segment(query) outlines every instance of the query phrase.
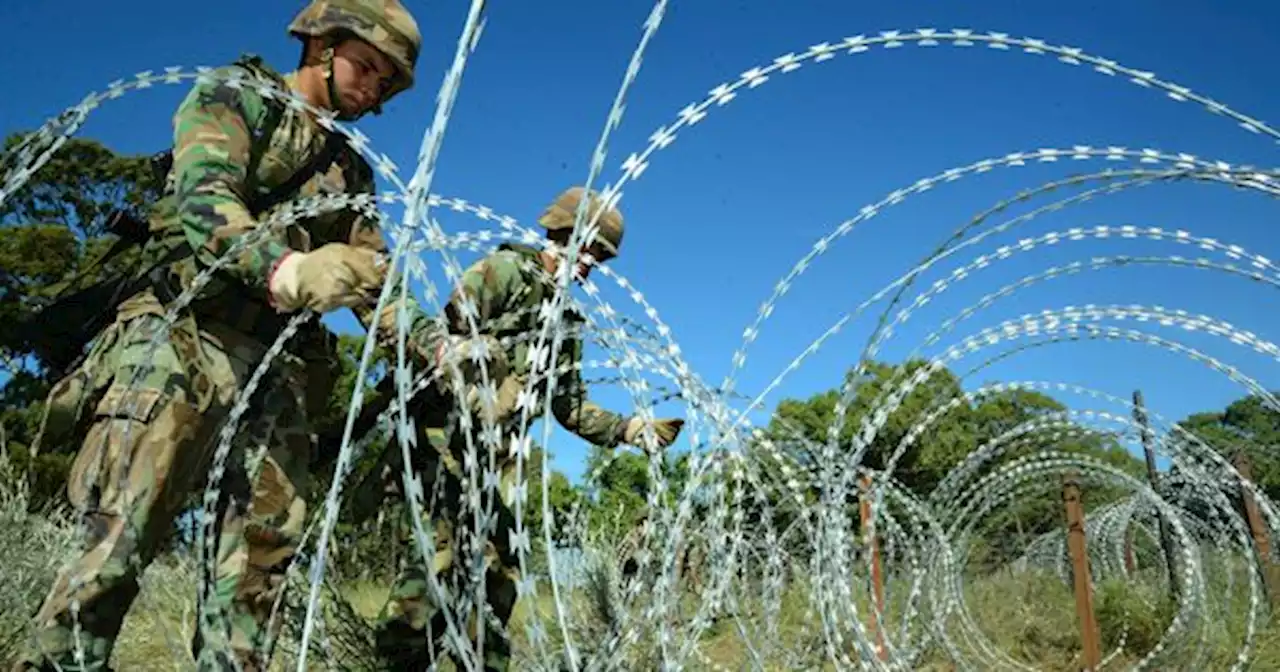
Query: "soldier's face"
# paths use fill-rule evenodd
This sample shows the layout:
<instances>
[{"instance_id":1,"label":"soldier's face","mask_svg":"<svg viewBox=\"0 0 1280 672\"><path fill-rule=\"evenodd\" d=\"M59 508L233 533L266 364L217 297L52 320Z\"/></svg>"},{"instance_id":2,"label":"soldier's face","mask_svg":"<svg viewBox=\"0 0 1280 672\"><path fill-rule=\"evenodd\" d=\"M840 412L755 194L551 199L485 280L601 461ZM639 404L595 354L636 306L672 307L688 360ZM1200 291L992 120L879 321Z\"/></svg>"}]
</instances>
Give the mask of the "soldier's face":
<instances>
[{"instance_id":1,"label":"soldier's face","mask_svg":"<svg viewBox=\"0 0 1280 672\"><path fill-rule=\"evenodd\" d=\"M593 267L604 263L610 258L608 253L603 246L596 244L581 248L577 260L577 266L578 276L581 280L585 280ZM587 261L587 255L590 255L591 261Z\"/></svg>"},{"instance_id":2,"label":"soldier's face","mask_svg":"<svg viewBox=\"0 0 1280 672\"><path fill-rule=\"evenodd\" d=\"M348 39L335 47L333 67L335 84L339 93L341 112L353 116L364 114L377 105L390 88L395 74L394 66L381 52L359 39Z\"/></svg>"}]
</instances>

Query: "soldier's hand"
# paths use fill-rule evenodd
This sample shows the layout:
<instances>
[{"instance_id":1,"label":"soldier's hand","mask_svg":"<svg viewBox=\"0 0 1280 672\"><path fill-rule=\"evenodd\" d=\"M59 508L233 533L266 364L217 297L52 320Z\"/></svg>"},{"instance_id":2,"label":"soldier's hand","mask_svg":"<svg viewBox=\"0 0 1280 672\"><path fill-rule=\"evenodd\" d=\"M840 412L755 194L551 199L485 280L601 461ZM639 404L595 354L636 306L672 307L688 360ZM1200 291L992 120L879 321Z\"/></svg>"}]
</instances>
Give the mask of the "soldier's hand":
<instances>
[{"instance_id":1,"label":"soldier's hand","mask_svg":"<svg viewBox=\"0 0 1280 672\"><path fill-rule=\"evenodd\" d=\"M679 434L685 421L680 418L667 418L665 419L655 419L652 423L653 432L658 443L653 449L665 449L673 443ZM633 416L628 421L623 433L623 442L628 444L643 447L649 450L649 446L645 445L645 423L639 416Z\"/></svg>"},{"instance_id":2,"label":"soldier's hand","mask_svg":"<svg viewBox=\"0 0 1280 672\"><path fill-rule=\"evenodd\" d=\"M447 380L451 375L451 365L457 365L466 381L478 384L480 378L477 360L484 360L489 379L497 383L507 376L509 365L505 352L497 338L487 334L474 338L468 335L460 335L448 334L438 340L433 352L433 364L442 369L441 376Z\"/></svg>"},{"instance_id":3,"label":"soldier's hand","mask_svg":"<svg viewBox=\"0 0 1280 672\"><path fill-rule=\"evenodd\" d=\"M268 284L273 304L281 312L292 312L305 308L321 313L326 313L341 307L351 307L367 302L380 287L385 278L385 266L379 254L372 250L339 243L330 243L310 252L291 252L279 261L269 278Z\"/></svg>"}]
</instances>

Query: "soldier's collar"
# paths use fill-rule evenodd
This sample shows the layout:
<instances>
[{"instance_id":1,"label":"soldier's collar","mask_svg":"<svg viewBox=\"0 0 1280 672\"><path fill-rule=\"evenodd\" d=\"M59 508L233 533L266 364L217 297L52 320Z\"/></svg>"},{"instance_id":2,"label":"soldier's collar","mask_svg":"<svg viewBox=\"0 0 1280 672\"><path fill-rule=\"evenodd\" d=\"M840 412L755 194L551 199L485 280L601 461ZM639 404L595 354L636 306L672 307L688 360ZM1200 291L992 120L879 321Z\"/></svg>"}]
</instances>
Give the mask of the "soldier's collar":
<instances>
[{"instance_id":1,"label":"soldier's collar","mask_svg":"<svg viewBox=\"0 0 1280 672\"><path fill-rule=\"evenodd\" d=\"M497 249L501 251L512 251L526 255L535 256L542 250L536 247L522 243L504 242L499 245Z\"/></svg>"},{"instance_id":2,"label":"soldier's collar","mask_svg":"<svg viewBox=\"0 0 1280 672\"><path fill-rule=\"evenodd\" d=\"M235 64L270 76L276 79L281 79L281 74L277 71L260 56L251 52L241 53Z\"/></svg>"}]
</instances>

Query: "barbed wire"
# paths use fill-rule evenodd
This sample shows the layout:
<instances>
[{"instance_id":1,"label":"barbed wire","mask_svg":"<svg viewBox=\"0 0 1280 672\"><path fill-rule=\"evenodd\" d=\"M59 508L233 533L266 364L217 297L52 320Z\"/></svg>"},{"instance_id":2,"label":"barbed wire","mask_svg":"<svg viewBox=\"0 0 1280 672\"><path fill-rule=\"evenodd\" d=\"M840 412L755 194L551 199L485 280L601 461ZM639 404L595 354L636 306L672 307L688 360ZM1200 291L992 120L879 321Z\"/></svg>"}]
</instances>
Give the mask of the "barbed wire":
<instances>
[{"instance_id":1,"label":"barbed wire","mask_svg":"<svg viewBox=\"0 0 1280 672\"><path fill-rule=\"evenodd\" d=\"M1280 414L1280 402L1258 380L1218 357L1156 331L1204 334L1279 360L1276 343L1212 316L1147 304L1069 305L1026 314L953 338L962 324L1030 286L1089 272L1152 266L1208 271L1276 287L1280 274L1271 259L1233 243L1157 226L1101 224L1028 235L945 270L945 264L1011 230L1085 202L1156 184L1229 186L1274 197L1280 193L1280 169L1262 169L1163 150L1078 145L1016 152L940 172L883 196L833 228L780 279L746 331L719 386L702 381L643 292L607 265L596 269L639 309L633 318L606 302L599 282L574 275L579 247L600 225L580 206L564 261L546 281L556 289L539 311L539 330L502 344L528 346L531 370L517 401L518 420L502 423L494 414L498 383L483 356L475 356L477 380L467 380L459 362L428 369L411 357L409 301L418 299L437 328L446 328L438 290L426 271L434 261L453 285L464 275L456 252L491 252L505 241L546 247L539 234L485 205L430 193L438 155L469 57L478 47L487 3L473 0L408 184L388 156L374 152L367 137L277 85L227 69L171 67L116 81L52 119L0 157L0 203L21 190L102 104L155 85L197 82L252 90L335 131L394 188L374 196L324 195L284 203L195 277L149 326L144 362L181 337L187 308L232 260L290 227L330 213L351 210L377 223L390 239L390 269L374 312L396 311L394 334L379 334L379 319L368 326L324 504L312 512L284 572L289 589L274 597L266 655L287 630L291 664L307 670L313 646L331 661L340 659L322 601L342 540L336 531L348 482L376 440L399 453L401 486L418 560L427 564L438 546L426 503L439 497L412 466L423 452L414 405L433 386L476 390L477 404L456 404L463 443L461 519L474 540L497 534L499 499L509 499L514 522L509 541L519 564L518 599L538 605L541 581L551 592L550 615L533 608L525 621L521 669L728 669L701 645L711 628L728 620L750 668L913 669L936 650L959 669L1035 669L993 640L969 605L971 568L993 515L1062 489L1061 478L1125 493L1084 516L1090 586L1118 581L1146 602L1150 586L1170 585L1177 599L1164 632L1146 651L1131 650L1128 611L1104 665L1124 659L1132 670L1207 665L1209 642L1230 624L1243 626L1231 670L1245 668L1267 614L1254 532L1235 507L1241 492L1255 502L1267 533L1280 531L1273 502L1204 438L1152 412L1152 450L1173 465L1157 486L1100 458L1069 449L1089 440L1129 444L1151 430L1134 418L1135 403L1080 386L1040 381L989 383L965 392L958 384L1033 349L1092 340L1148 345L1205 365ZM852 230L909 198L995 169L1096 161L1137 163L1140 167L1075 174L1017 193L970 218L912 268L840 317L756 393L736 390L752 344L797 279ZM618 578L623 542L592 525L584 499L559 516L552 510L548 457L532 465L532 423L543 421L540 446L550 445L553 394L563 373L609 372L586 383L625 389L637 417L651 422L655 405L680 400L687 420L688 474L673 484L669 455L648 453L643 521L618 522L636 569ZM599 191L612 206L676 138L745 92L808 64L879 48L973 46L1054 58L1198 105L1258 136L1280 138L1271 126L1180 85L1074 48L992 32L924 29L845 38L781 56L714 87L622 161L618 178ZM268 451L265 439L248 455L242 424L260 410L262 395L279 394L291 363L290 339L316 315L304 310L261 350L218 416L195 541L199 563L196 627L209 647L226 647L231 636L216 599L220 517L230 471L254 484ZM1080 242L1184 246L1200 256L1119 253L1056 264L1003 285L942 320L905 358L916 363L871 384L872 362L910 317L999 263ZM1010 391L1071 394L1121 407L1121 412L1077 408L1039 413L971 447L927 493L912 488L909 458L949 416ZM837 396L822 438L778 415L763 429L748 418L784 381L876 303L885 308ZM441 605L444 647L460 669L483 668L485 629L467 623L496 621L487 603L485 545L473 542L455 554L466 571L462 586L425 571L429 598ZM605 159L645 53L664 17L667 3L658 0L648 15L588 165L587 188L605 178ZM1067 530L1054 529L1031 539L1008 570L1026 575L1038 570L1067 581ZM365 433L356 435L376 346L393 342L392 390ZM603 619L561 565L557 545L578 546L601 577ZM110 415L137 418L146 367L132 371ZM431 214L445 208L497 227L449 235ZM560 365L566 337L590 341L604 359ZM540 473L541 530L525 529L532 470ZM97 469L116 469L118 491L128 494L129 456L110 466L104 434ZM1007 210L1069 188L1082 190L995 224ZM1159 553L1131 553L1139 538L1156 547L1171 537L1174 567ZM590 495L613 461L608 454L583 476ZM470 341L483 343L475 309L462 301ZM932 385L943 371L975 358L950 387ZM512 455L515 483L501 484L499 454ZM401 223L383 216L378 205L403 203ZM540 533L545 575L534 573L535 535ZM910 296L916 281L935 269L943 276ZM784 601L802 600L800 619L784 614ZM699 557L695 586L683 565ZM585 316L580 328L565 319L569 311ZM115 341L132 342L137 321ZM643 443L657 440L648 422ZM576 283L589 301L570 294ZM126 423L124 445L137 423ZM907 408L915 394L927 403Z\"/></svg>"}]
</instances>

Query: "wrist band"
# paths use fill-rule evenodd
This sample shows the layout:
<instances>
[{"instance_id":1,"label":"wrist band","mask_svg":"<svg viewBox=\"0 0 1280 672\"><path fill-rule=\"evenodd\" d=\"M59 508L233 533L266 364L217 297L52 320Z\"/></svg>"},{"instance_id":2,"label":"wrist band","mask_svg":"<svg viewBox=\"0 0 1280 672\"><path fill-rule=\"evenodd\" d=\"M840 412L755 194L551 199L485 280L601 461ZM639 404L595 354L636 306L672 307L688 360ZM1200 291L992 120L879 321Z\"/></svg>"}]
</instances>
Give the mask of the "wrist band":
<instances>
[{"instance_id":1,"label":"wrist band","mask_svg":"<svg viewBox=\"0 0 1280 672\"><path fill-rule=\"evenodd\" d=\"M274 262L268 272L266 280L267 298L267 302L270 307L274 309L279 310L275 300L274 292L272 286L275 276L282 263L296 251L288 250L278 259Z\"/></svg>"}]
</instances>

